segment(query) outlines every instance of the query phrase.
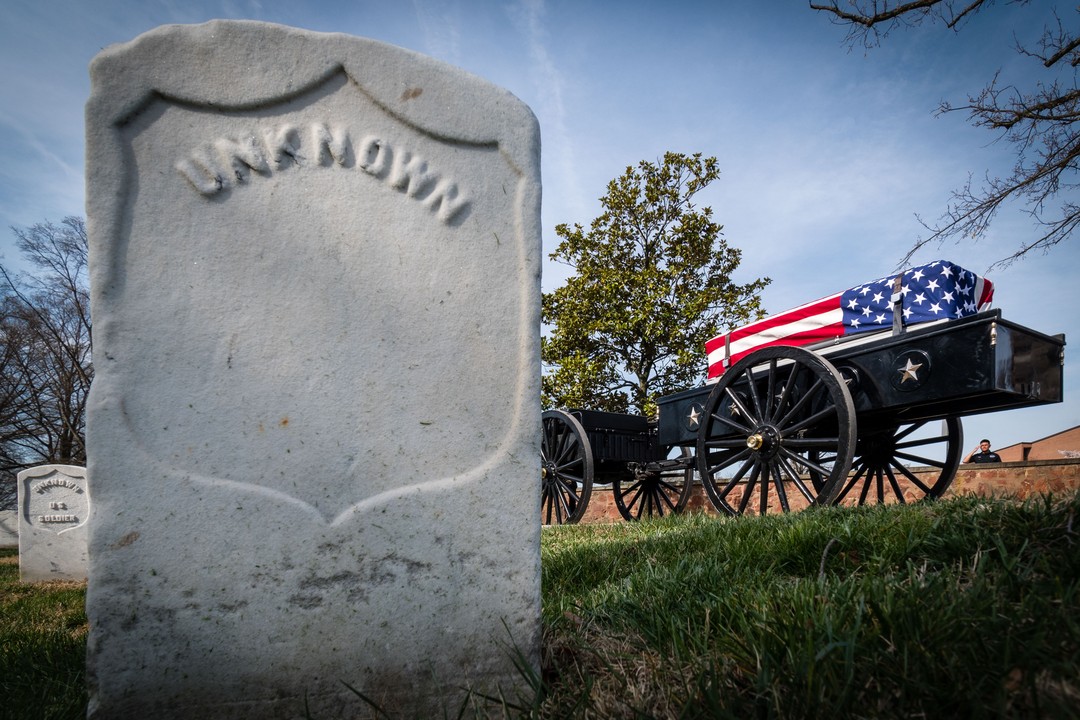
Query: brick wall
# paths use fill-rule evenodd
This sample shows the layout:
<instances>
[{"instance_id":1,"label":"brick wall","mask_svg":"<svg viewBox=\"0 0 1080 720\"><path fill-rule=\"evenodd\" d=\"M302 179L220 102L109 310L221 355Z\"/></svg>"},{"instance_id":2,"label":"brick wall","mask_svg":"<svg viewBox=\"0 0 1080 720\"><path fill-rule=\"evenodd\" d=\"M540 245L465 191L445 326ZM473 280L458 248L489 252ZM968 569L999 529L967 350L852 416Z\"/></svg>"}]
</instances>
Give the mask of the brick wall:
<instances>
[{"instance_id":1,"label":"brick wall","mask_svg":"<svg viewBox=\"0 0 1080 720\"><path fill-rule=\"evenodd\" d=\"M1040 493L1080 490L1080 457L1061 460L1048 460L1029 462L1006 462L990 464L969 464L961 465L953 482L945 497L967 494L988 495L1013 494L1021 498ZM582 522L622 522L623 520L614 503L610 485L594 485L588 507ZM702 487L697 485L688 505L688 511L716 514ZM788 494L789 499L799 497L797 492L791 490ZM921 472L916 468L916 474L928 474L928 471Z\"/></svg>"},{"instance_id":2,"label":"brick wall","mask_svg":"<svg viewBox=\"0 0 1080 720\"><path fill-rule=\"evenodd\" d=\"M1080 489L1080 459L1072 458L1061 460L1046 460L1026 462L1010 462L962 465L947 494L972 494L985 495L1015 493L1019 498L1038 493L1059 492Z\"/></svg>"}]
</instances>

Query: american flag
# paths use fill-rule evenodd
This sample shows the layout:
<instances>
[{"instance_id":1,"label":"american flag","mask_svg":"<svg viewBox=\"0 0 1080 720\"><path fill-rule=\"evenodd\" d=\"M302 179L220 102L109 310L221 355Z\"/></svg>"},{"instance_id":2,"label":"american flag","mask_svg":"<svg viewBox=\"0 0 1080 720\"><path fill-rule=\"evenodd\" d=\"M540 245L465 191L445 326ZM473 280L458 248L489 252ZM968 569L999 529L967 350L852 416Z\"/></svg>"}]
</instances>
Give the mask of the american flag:
<instances>
[{"instance_id":1,"label":"american flag","mask_svg":"<svg viewBox=\"0 0 1080 720\"><path fill-rule=\"evenodd\" d=\"M945 260L909 269L901 274L898 288L896 275L879 279L763 319L714 338L706 343L710 378L719 377L726 368L754 350L771 345L809 345L863 333L892 329L894 292L898 293L902 303L903 323L907 325L946 319L958 319L990 308L993 296L992 282Z\"/></svg>"}]
</instances>

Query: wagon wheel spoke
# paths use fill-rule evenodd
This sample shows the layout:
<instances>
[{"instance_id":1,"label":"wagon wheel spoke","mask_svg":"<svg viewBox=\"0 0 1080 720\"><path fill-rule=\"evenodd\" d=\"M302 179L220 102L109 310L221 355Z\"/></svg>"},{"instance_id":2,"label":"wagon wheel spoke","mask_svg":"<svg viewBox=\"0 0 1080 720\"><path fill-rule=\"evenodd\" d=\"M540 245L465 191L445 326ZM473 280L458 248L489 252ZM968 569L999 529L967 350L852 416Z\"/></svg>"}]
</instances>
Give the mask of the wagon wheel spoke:
<instances>
[{"instance_id":1,"label":"wagon wheel spoke","mask_svg":"<svg viewBox=\"0 0 1080 720\"><path fill-rule=\"evenodd\" d=\"M950 417L940 421L940 430L935 431L935 421L924 421L873 428L866 431L858 440L856 449L855 472L838 495L836 503L903 503L926 498L931 499L941 497L952 483L962 454L963 440L962 425L959 418ZM856 500L852 492L858 486L860 491Z\"/></svg>"},{"instance_id":2,"label":"wagon wheel spoke","mask_svg":"<svg viewBox=\"0 0 1080 720\"><path fill-rule=\"evenodd\" d=\"M827 480L832 472L832 465L829 460L820 458L816 453L811 453L806 456L798 456L800 464L807 468L812 478L822 478ZM820 489L824 487L824 482L822 482L820 487L815 487L815 492L820 492Z\"/></svg>"},{"instance_id":3,"label":"wagon wheel spoke","mask_svg":"<svg viewBox=\"0 0 1080 720\"><path fill-rule=\"evenodd\" d=\"M898 503L905 504L906 502L904 495L899 485L895 474L892 467L885 468L885 473L889 481L890 488ZM883 503L885 502L883 494L880 490L879 493L879 502Z\"/></svg>"},{"instance_id":4,"label":"wagon wheel spoke","mask_svg":"<svg viewBox=\"0 0 1080 720\"><path fill-rule=\"evenodd\" d=\"M822 387L823 381L819 378L815 378L814 384L809 388L799 394L799 398L777 424L782 427L788 428L791 431L795 431L808 424L809 418L804 417L806 408L810 401L816 397L820 388ZM796 425L791 424L800 417L804 418ZM822 415L828 411L827 408L819 411ZM798 373L798 369L794 369L792 373Z\"/></svg>"},{"instance_id":5,"label":"wagon wheel spoke","mask_svg":"<svg viewBox=\"0 0 1080 720\"><path fill-rule=\"evenodd\" d=\"M839 504L866 474L868 469L863 463L855 467L852 475L841 491L837 496L835 502Z\"/></svg>"},{"instance_id":6,"label":"wagon wheel spoke","mask_svg":"<svg viewBox=\"0 0 1080 720\"><path fill-rule=\"evenodd\" d=\"M541 500L542 520L543 524L562 524L578 522L585 513L591 493L594 476L594 469L591 445L580 422L572 414L559 410L544 411L542 416L541 457Z\"/></svg>"},{"instance_id":7,"label":"wagon wheel spoke","mask_svg":"<svg viewBox=\"0 0 1080 720\"><path fill-rule=\"evenodd\" d=\"M630 483L629 487L623 488L621 484L617 484L613 489L613 494L616 499L617 504L622 500L622 506L620 510L625 507L631 516L626 519L637 519L640 515L643 505L642 500L644 496L642 482Z\"/></svg>"},{"instance_id":8,"label":"wagon wheel spoke","mask_svg":"<svg viewBox=\"0 0 1080 720\"><path fill-rule=\"evenodd\" d=\"M753 409L753 413L747 413L747 416L751 416L756 420L767 417L767 413L762 404L757 381L754 373L753 368L749 368L746 374L747 380L745 387L750 398ZM769 368L765 370L766 381L767 385L772 385L772 378L774 374L774 363L770 363Z\"/></svg>"},{"instance_id":9,"label":"wagon wheel spoke","mask_svg":"<svg viewBox=\"0 0 1080 720\"><path fill-rule=\"evenodd\" d=\"M784 481L781 470L782 462L778 459L772 463L772 475L777 497L780 507L783 512L790 512L790 507L787 500L787 495L784 486ZM760 514L765 514L765 509L767 506L767 497L763 497L761 505L762 509Z\"/></svg>"},{"instance_id":10,"label":"wagon wheel spoke","mask_svg":"<svg viewBox=\"0 0 1080 720\"><path fill-rule=\"evenodd\" d=\"M744 399L737 394L728 390L726 394L730 402L729 410L734 407L734 412L737 412L740 419L744 419L752 425L758 418L745 403ZM718 420L736 430L749 429L745 422L737 422L734 417L714 414L713 420Z\"/></svg>"},{"instance_id":11,"label":"wagon wheel spoke","mask_svg":"<svg viewBox=\"0 0 1080 720\"><path fill-rule=\"evenodd\" d=\"M550 505L554 505L555 520L556 524L561 524L567 521L575 508L571 506L576 504L576 486L571 486L559 481L555 489L549 492L549 506L546 520L547 524L551 524L552 520L552 511Z\"/></svg>"},{"instance_id":12,"label":"wagon wheel spoke","mask_svg":"<svg viewBox=\"0 0 1080 720\"><path fill-rule=\"evenodd\" d=\"M806 467L811 467L802 456L785 452L785 456L782 461L789 481L797 488L809 505L814 502L815 494L806 483L805 480L792 464L792 460ZM825 468L821 466L816 466L817 472L824 472Z\"/></svg>"},{"instance_id":13,"label":"wagon wheel spoke","mask_svg":"<svg viewBox=\"0 0 1080 720\"><path fill-rule=\"evenodd\" d=\"M906 453L898 450L893 454L894 458L903 459L922 465L931 466L942 468L946 467L947 461L923 455L917 455L910 453Z\"/></svg>"},{"instance_id":14,"label":"wagon wheel spoke","mask_svg":"<svg viewBox=\"0 0 1080 720\"><path fill-rule=\"evenodd\" d=\"M731 513L740 515L744 513L750 499L753 495L754 489L759 477L761 466L756 462L751 461L752 465L752 471L746 487L743 491L737 513Z\"/></svg>"},{"instance_id":15,"label":"wagon wheel spoke","mask_svg":"<svg viewBox=\"0 0 1080 720\"><path fill-rule=\"evenodd\" d=\"M730 514L736 514L729 509L727 501L729 495L742 481L747 472L751 470L751 475L744 490L743 500L739 507L744 508L755 485L758 471L758 463L747 452L743 456L743 464L727 482L722 488L717 489L718 497L724 499L721 508Z\"/></svg>"},{"instance_id":16,"label":"wagon wheel spoke","mask_svg":"<svg viewBox=\"0 0 1080 720\"><path fill-rule=\"evenodd\" d=\"M707 441L706 446L707 450L727 450L737 452L741 452L746 450L746 443L744 437L732 436ZM748 429L746 433L750 432Z\"/></svg>"},{"instance_id":17,"label":"wagon wheel spoke","mask_svg":"<svg viewBox=\"0 0 1080 720\"><path fill-rule=\"evenodd\" d=\"M719 379L710 392L698 438L697 463L702 482L711 501L718 511L741 515L755 502L759 514L778 510L786 512L808 504L830 503L850 469L855 445L855 417L851 397L838 371L824 358L801 348L778 346L760 349L734 365Z\"/></svg>"},{"instance_id":18,"label":"wagon wheel spoke","mask_svg":"<svg viewBox=\"0 0 1080 720\"><path fill-rule=\"evenodd\" d=\"M797 422L790 425L785 426L786 434L794 436L797 433L809 428L813 428L823 422L835 416L837 409L833 406L826 406L809 416L804 418ZM833 440L838 440L838 438L833 438Z\"/></svg>"},{"instance_id":19,"label":"wagon wheel spoke","mask_svg":"<svg viewBox=\"0 0 1080 720\"><path fill-rule=\"evenodd\" d=\"M795 371L788 373L783 385L783 389L777 398L777 402L774 406L774 412L770 415L769 420L775 422L779 420L779 414L789 407L792 401L791 399L794 395L794 390L799 373ZM776 362L769 364L773 372L778 374Z\"/></svg>"},{"instance_id":20,"label":"wagon wheel spoke","mask_svg":"<svg viewBox=\"0 0 1080 720\"><path fill-rule=\"evenodd\" d=\"M709 453L705 459L708 470L711 474L715 474L725 470L734 464L749 457L752 452L745 446L745 439L738 443L742 448L733 448L731 452L723 453ZM719 459L714 464L713 459Z\"/></svg>"},{"instance_id":21,"label":"wagon wheel spoke","mask_svg":"<svg viewBox=\"0 0 1080 720\"><path fill-rule=\"evenodd\" d=\"M893 463L893 467L904 475L906 479L918 488L924 495L931 495L933 491L931 487L926 484L906 466L898 463ZM934 463L935 466L944 467L944 463L940 464Z\"/></svg>"},{"instance_id":22,"label":"wagon wheel spoke","mask_svg":"<svg viewBox=\"0 0 1080 720\"><path fill-rule=\"evenodd\" d=\"M686 507L692 492L696 473L692 459L692 451L688 448L674 447L668 449L668 456L665 463L652 463L630 475L629 470L626 477L616 477L613 481L613 498L622 517L631 521L640 519L682 513Z\"/></svg>"},{"instance_id":23,"label":"wagon wheel spoke","mask_svg":"<svg viewBox=\"0 0 1080 720\"><path fill-rule=\"evenodd\" d=\"M643 479L631 483L627 486L618 480L614 481L613 492L616 505L623 517L628 520L639 520L642 516L649 517L655 515L660 516L664 515L663 494L659 487L653 488L648 487L649 480Z\"/></svg>"},{"instance_id":24,"label":"wagon wheel spoke","mask_svg":"<svg viewBox=\"0 0 1080 720\"><path fill-rule=\"evenodd\" d=\"M863 484L860 491L858 503L861 506L865 504L867 495L869 492L875 481L876 476L876 472L868 472L866 475L866 480Z\"/></svg>"}]
</instances>

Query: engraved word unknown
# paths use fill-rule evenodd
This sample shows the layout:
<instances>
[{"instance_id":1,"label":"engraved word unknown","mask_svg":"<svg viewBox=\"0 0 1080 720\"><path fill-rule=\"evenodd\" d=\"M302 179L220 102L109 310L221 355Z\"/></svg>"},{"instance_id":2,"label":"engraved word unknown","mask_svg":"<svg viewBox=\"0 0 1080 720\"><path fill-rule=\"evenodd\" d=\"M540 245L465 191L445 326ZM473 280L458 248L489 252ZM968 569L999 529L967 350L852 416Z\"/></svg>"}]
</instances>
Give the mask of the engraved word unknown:
<instances>
[{"instance_id":1,"label":"engraved word unknown","mask_svg":"<svg viewBox=\"0 0 1080 720\"><path fill-rule=\"evenodd\" d=\"M435 213L439 220L449 223L469 206L469 200L459 191L456 183L430 168L426 160L405 148L395 147L375 135L366 135L355 145L347 129L315 122L303 128L291 124L265 129L258 135L252 134L239 139L219 138L176 163L176 170L203 196L210 197L233 186L249 182L253 174L267 177L292 165L326 167L336 164L342 167L356 167L420 202Z\"/></svg>"}]
</instances>

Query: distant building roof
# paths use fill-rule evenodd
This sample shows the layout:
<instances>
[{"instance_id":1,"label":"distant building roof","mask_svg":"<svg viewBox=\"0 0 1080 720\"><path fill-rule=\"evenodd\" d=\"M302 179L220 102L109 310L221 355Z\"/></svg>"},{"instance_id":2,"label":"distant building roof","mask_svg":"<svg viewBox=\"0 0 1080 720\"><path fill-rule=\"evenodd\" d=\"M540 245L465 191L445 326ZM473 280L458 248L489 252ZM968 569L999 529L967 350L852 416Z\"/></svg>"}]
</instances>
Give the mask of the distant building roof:
<instances>
[{"instance_id":1,"label":"distant building roof","mask_svg":"<svg viewBox=\"0 0 1080 720\"><path fill-rule=\"evenodd\" d=\"M1016 443L1006 447L995 450L1004 462L1017 462L1041 460L1054 460L1070 458L1080 458L1080 425L1078 425L1034 441Z\"/></svg>"}]
</instances>

